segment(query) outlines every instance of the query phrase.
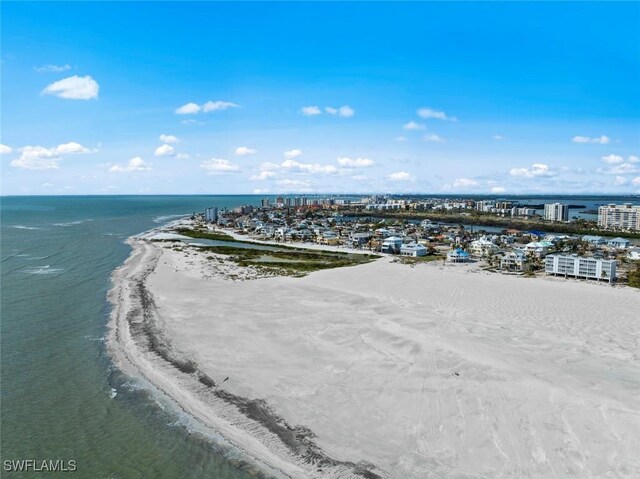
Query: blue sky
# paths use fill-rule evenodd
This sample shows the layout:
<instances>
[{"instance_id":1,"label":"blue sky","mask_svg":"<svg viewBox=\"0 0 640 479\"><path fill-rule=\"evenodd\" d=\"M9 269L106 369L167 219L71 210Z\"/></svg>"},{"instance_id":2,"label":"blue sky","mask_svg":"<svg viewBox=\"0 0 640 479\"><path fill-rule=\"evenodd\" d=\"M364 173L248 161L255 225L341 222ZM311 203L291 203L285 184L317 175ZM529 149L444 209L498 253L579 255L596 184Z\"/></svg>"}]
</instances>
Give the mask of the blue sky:
<instances>
[{"instance_id":1,"label":"blue sky","mask_svg":"<svg viewBox=\"0 0 640 479\"><path fill-rule=\"evenodd\" d=\"M1 2L1 136L2 194L257 193L337 192L430 193L640 193L640 43L636 29L640 21L640 2L461 3L302 2L23 3Z\"/></svg>"}]
</instances>

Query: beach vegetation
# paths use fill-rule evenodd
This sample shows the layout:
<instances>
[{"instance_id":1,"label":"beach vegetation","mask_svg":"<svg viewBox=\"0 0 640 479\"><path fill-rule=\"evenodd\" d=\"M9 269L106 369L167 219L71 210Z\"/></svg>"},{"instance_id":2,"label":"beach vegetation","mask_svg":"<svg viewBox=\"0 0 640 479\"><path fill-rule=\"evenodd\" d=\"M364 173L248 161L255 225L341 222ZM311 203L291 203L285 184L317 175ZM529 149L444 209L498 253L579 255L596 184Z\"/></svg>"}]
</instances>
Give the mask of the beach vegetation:
<instances>
[{"instance_id":1,"label":"beach vegetation","mask_svg":"<svg viewBox=\"0 0 640 479\"><path fill-rule=\"evenodd\" d=\"M218 246L200 246L201 251L224 255L231 261L243 267L255 267L265 273L299 276L315 271L334 268L352 266L367 263L378 257L373 255L300 249L278 250L274 251L270 249L236 247L224 245Z\"/></svg>"}]
</instances>

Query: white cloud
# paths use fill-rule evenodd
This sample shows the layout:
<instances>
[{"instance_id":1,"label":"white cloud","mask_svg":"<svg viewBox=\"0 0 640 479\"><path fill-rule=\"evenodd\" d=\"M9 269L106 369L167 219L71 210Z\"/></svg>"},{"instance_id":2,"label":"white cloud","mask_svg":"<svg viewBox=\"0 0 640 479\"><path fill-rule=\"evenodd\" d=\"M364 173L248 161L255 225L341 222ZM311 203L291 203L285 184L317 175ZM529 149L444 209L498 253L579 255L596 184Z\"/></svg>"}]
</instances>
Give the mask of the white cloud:
<instances>
[{"instance_id":1,"label":"white cloud","mask_svg":"<svg viewBox=\"0 0 640 479\"><path fill-rule=\"evenodd\" d=\"M457 121L457 117L450 117L442 111L437 111L430 108L419 108L417 111L418 116L425 119L436 119L452 121Z\"/></svg>"},{"instance_id":2,"label":"white cloud","mask_svg":"<svg viewBox=\"0 0 640 479\"><path fill-rule=\"evenodd\" d=\"M208 101L202 105L198 105L197 103L191 102L185 104L175 110L175 113L184 115L185 114L195 114L200 112L205 113L213 111L217 111L226 110L230 108L237 108L240 106L232 102L224 101L216 100L218 101Z\"/></svg>"},{"instance_id":3,"label":"white cloud","mask_svg":"<svg viewBox=\"0 0 640 479\"><path fill-rule=\"evenodd\" d=\"M340 157L336 160L341 167L350 168L369 167L374 165L373 161L367 158L357 158L353 159L346 157Z\"/></svg>"},{"instance_id":4,"label":"white cloud","mask_svg":"<svg viewBox=\"0 0 640 479\"><path fill-rule=\"evenodd\" d=\"M506 192L506 189L503 187L496 186L491 188L491 193L496 194L501 194Z\"/></svg>"},{"instance_id":5,"label":"white cloud","mask_svg":"<svg viewBox=\"0 0 640 479\"><path fill-rule=\"evenodd\" d=\"M458 178L454 180L453 185L454 188L466 188L476 186L479 184L476 180L465 178Z\"/></svg>"},{"instance_id":6,"label":"white cloud","mask_svg":"<svg viewBox=\"0 0 640 479\"><path fill-rule=\"evenodd\" d=\"M298 149L291 149L293 150L288 150L284 152L284 157L288 159L293 159L298 157L302 155L302 150Z\"/></svg>"},{"instance_id":7,"label":"white cloud","mask_svg":"<svg viewBox=\"0 0 640 479\"><path fill-rule=\"evenodd\" d=\"M499 141L503 140L506 138L501 135L497 135L497 134L492 136L492 139Z\"/></svg>"},{"instance_id":8,"label":"white cloud","mask_svg":"<svg viewBox=\"0 0 640 479\"><path fill-rule=\"evenodd\" d=\"M640 158L639 158L636 156L632 155L628 157L627 160L630 163L636 163L640 162Z\"/></svg>"},{"instance_id":9,"label":"white cloud","mask_svg":"<svg viewBox=\"0 0 640 479\"><path fill-rule=\"evenodd\" d=\"M444 138L436 134L428 134L424 135L423 140L427 142L445 142Z\"/></svg>"},{"instance_id":10,"label":"white cloud","mask_svg":"<svg viewBox=\"0 0 640 479\"><path fill-rule=\"evenodd\" d=\"M159 137L160 141L167 144L171 144L179 142L179 140L176 136L172 135L161 134Z\"/></svg>"},{"instance_id":11,"label":"white cloud","mask_svg":"<svg viewBox=\"0 0 640 479\"><path fill-rule=\"evenodd\" d=\"M126 164L122 165L114 165L110 167L109 172L114 173L122 173L140 171L151 171L152 167L148 164L140 157L134 157L129 160Z\"/></svg>"},{"instance_id":12,"label":"white cloud","mask_svg":"<svg viewBox=\"0 0 640 479\"><path fill-rule=\"evenodd\" d=\"M0 154L9 154L12 152L12 148L6 145L2 144L0 144Z\"/></svg>"},{"instance_id":13,"label":"white cloud","mask_svg":"<svg viewBox=\"0 0 640 479\"><path fill-rule=\"evenodd\" d=\"M358 181L368 180L367 179L369 178L365 175L355 175L351 176L351 179Z\"/></svg>"},{"instance_id":14,"label":"white cloud","mask_svg":"<svg viewBox=\"0 0 640 479\"><path fill-rule=\"evenodd\" d=\"M355 110L347 105L345 105L338 108L328 107L325 108L325 111L330 114L335 115L347 118L355 116Z\"/></svg>"},{"instance_id":15,"label":"white cloud","mask_svg":"<svg viewBox=\"0 0 640 479\"><path fill-rule=\"evenodd\" d=\"M41 146L26 146L20 149L22 155L10 163L11 166L28 169L38 170L45 169L55 169L59 168L60 155L79 153L87 153L91 151L77 142L70 142L50 148L46 148ZM8 153L12 150L9 149Z\"/></svg>"},{"instance_id":16,"label":"white cloud","mask_svg":"<svg viewBox=\"0 0 640 479\"><path fill-rule=\"evenodd\" d=\"M315 163L314 164L308 163L301 163L297 161L291 159L287 159L281 163L280 167L286 169L296 170L307 173L312 174L334 174L338 171L336 167L332 165L323 165Z\"/></svg>"},{"instance_id":17,"label":"white cloud","mask_svg":"<svg viewBox=\"0 0 640 479\"><path fill-rule=\"evenodd\" d=\"M64 99L85 100L98 98L99 86L97 82L90 76L80 77L76 75L54 82L47 86L40 94L51 94Z\"/></svg>"},{"instance_id":18,"label":"white cloud","mask_svg":"<svg viewBox=\"0 0 640 479\"><path fill-rule=\"evenodd\" d=\"M202 112L206 113L212 111L226 110L230 108L237 108L240 106L232 102L224 101L216 100L218 101L209 101L202 105Z\"/></svg>"},{"instance_id":19,"label":"white cloud","mask_svg":"<svg viewBox=\"0 0 640 479\"><path fill-rule=\"evenodd\" d=\"M155 149L154 154L156 156L171 156L175 155L175 148L172 146L168 144L163 144Z\"/></svg>"},{"instance_id":20,"label":"white cloud","mask_svg":"<svg viewBox=\"0 0 640 479\"><path fill-rule=\"evenodd\" d=\"M239 165L234 164L224 159L211 158L213 159L204 161L200 165L200 167L206 170L210 175L230 173L238 172L240 169Z\"/></svg>"},{"instance_id":21,"label":"white cloud","mask_svg":"<svg viewBox=\"0 0 640 479\"><path fill-rule=\"evenodd\" d=\"M36 72L53 72L58 73L69 70L72 68L69 64L62 65L58 65L49 64L39 67L35 67Z\"/></svg>"},{"instance_id":22,"label":"white cloud","mask_svg":"<svg viewBox=\"0 0 640 479\"><path fill-rule=\"evenodd\" d=\"M80 144L76 142L69 142L67 143L58 145L57 147L53 148L53 153L56 154L81 153L88 153L91 151Z\"/></svg>"},{"instance_id":23,"label":"white cloud","mask_svg":"<svg viewBox=\"0 0 640 479\"><path fill-rule=\"evenodd\" d=\"M422 124L420 124L413 121L409 121L409 122L403 125L403 129L408 130L422 130L426 127Z\"/></svg>"},{"instance_id":24,"label":"white cloud","mask_svg":"<svg viewBox=\"0 0 640 479\"><path fill-rule=\"evenodd\" d=\"M54 149L50 149L40 146L26 146L20 149L21 153L20 157L11 161L10 165L14 167L36 170L53 169L58 169L60 157L54 153Z\"/></svg>"},{"instance_id":25,"label":"white cloud","mask_svg":"<svg viewBox=\"0 0 640 479\"><path fill-rule=\"evenodd\" d=\"M262 189L258 188L253 190L253 194L264 194L269 193L270 190L268 189Z\"/></svg>"},{"instance_id":26,"label":"white cloud","mask_svg":"<svg viewBox=\"0 0 640 479\"><path fill-rule=\"evenodd\" d=\"M635 186L640 186L640 176L638 176L633 179L631 183Z\"/></svg>"},{"instance_id":27,"label":"white cloud","mask_svg":"<svg viewBox=\"0 0 640 479\"><path fill-rule=\"evenodd\" d=\"M270 179L275 177L276 173L272 171L264 170L266 171L262 171L258 174L254 175L250 177L250 181L262 181Z\"/></svg>"},{"instance_id":28,"label":"white cloud","mask_svg":"<svg viewBox=\"0 0 640 479\"><path fill-rule=\"evenodd\" d=\"M603 135L599 137L576 136L572 137L572 142L579 143L587 143L606 144L610 143L610 138L606 136Z\"/></svg>"},{"instance_id":29,"label":"white cloud","mask_svg":"<svg viewBox=\"0 0 640 479\"><path fill-rule=\"evenodd\" d=\"M610 155L601 157L601 160L607 164L611 165L623 163L625 159L621 156L612 154Z\"/></svg>"},{"instance_id":30,"label":"white cloud","mask_svg":"<svg viewBox=\"0 0 640 479\"><path fill-rule=\"evenodd\" d=\"M306 116L313 116L320 115L321 111L319 107L315 106L306 106L301 108L301 113Z\"/></svg>"},{"instance_id":31,"label":"white cloud","mask_svg":"<svg viewBox=\"0 0 640 479\"><path fill-rule=\"evenodd\" d=\"M395 172L390 174L386 177L388 180L395 181L410 181L414 180L414 179L413 175L403 171L398 171L400 172Z\"/></svg>"},{"instance_id":32,"label":"white cloud","mask_svg":"<svg viewBox=\"0 0 640 479\"><path fill-rule=\"evenodd\" d=\"M243 156L255 154L257 150L247 147L243 146L236 148L234 152L236 156Z\"/></svg>"},{"instance_id":33,"label":"white cloud","mask_svg":"<svg viewBox=\"0 0 640 479\"><path fill-rule=\"evenodd\" d=\"M613 181L614 186L623 186L623 185L627 184L627 180L625 177L621 176L616 176L614 180Z\"/></svg>"},{"instance_id":34,"label":"white cloud","mask_svg":"<svg viewBox=\"0 0 640 479\"><path fill-rule=\"evenodd\" d=\"M621 163L624 162L624 158L619 155L608 155L601 158L599 158L603 161L608 165L616 165Z\"/></svg>"},{"instance_id":35,"label":"white cloud","mask_svg":"<svg viewBox=\"0 0 640 479\"><path fill-rule=\"evenodd\" d=\"M534 178L537 177L551 177L556 175L552 172L546 164L537 163L530 166L526 168L512 168L510 171L510 175L516 177Z\"/></svg>"},{"instance_id":36,"label":"white cloud","mask_svg":"<svg viewBox=\"0 0 640 479\"><path fill-rule=\"evenodd\" d=\"M403 142L407 140L407 138L403 136L399 136L394 139L399 142Z\"/></svg>"},{"instance_id":37,"label":"white cloud","mask_svg":"<svg viewBox=\"0 0 640 479\"><path fill-rule=\"evenodd\" d=\"M597 169L598 173L609 174L621 175L628 174L634 174L640 172L640 168L634 163L628 162L624 162L619 164L614 164L610 168L604 169Z\"/></svg>"},{"instance_id":38,"label":"white cloud","mask_svg":"<svg viewBox=\"0 0 640 479\"><path fill-rule=\"evenodd\" d=\"M194 114L200 112L201 108L200 105L199 105L195 103L191 102L183 105L176 109L174 113L182 115L187 114Z\"/></svg>"},{"instance_id":39,"label":"white cloud","mask_svg":"<svg viewBox=\"0 0 640 479\"><path fill-rule=\"evenodd\" d=\"M176 159L181 160L185 160L190 158L190 155L185 153L178 153L175 157Z\"/></svg>"}]
</instances>

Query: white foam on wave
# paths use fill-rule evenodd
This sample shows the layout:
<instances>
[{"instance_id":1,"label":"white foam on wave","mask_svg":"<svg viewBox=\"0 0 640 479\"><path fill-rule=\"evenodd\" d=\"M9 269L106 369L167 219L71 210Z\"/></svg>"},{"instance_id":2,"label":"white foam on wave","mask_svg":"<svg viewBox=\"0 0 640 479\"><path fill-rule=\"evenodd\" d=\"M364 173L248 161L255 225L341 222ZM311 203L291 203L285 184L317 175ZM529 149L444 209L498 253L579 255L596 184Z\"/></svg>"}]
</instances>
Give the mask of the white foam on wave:
<instances>
[{"instance_id":1,"label":"white foam on wave","mask_svg":"<svg viewBox=\"0 0 640 479\"><path fill-rule=\"evenodd\" d=\"M12 225L11 227L16 229L31 230L40 230L44 228L34 226L22 225Z\"/></svg>"},{"instance_id":2,"label":"white foam on wave","mask_svg":"<svg viewBox=\"0 0 640 479\"><path fill-rule=\"evenodd\" d=\"M115 388L111 388L110 393L110 398L113 399L117 396L117 390Z\"/></svg>"},{"instance_id":3,"label":"white foam on wave","mask_svg":"<svg viewBox=\"0 0 640 479\"><path fill-rule=\"evenodd\" d=\"M189 212L184 214L163 215L153 218L153 222L156 223L163 223L169 220L176 218L180 218L190 216Z\"/></svg>"},{"instance_id":4,"label":"white foam on wave","mask_svg":"<svg viewBox=\"0 0 640 479\"><path fill-rule=\"evenodd\" d=\"M66 227L70 226L77 225L87 222L94 221L94 219L90 218L89 219L85 219L67 222L65 222L53 223L54 226Z\"/></svg>"},{"instance_id":5,"label":"white foam on wave","mask_svg":"<svg viewBox=\"0 0 640 479\"><path fill-rule=\"evenodd\" d=\"M27 274L42 275L49 275L61 273L65 269L61 268L51 268L50 265L22 270L22 272Z\"/></svg>"},{"instance_id":6,"label":"white foam on wave","mask_svg":"<svg viewBox=\"0 0 640 479\"><path fill-rule=\"evenodd\" d=\"M86 335L85 338L91 341L104 341L105 338L103 337L95 337L90 335Z\"/></svg>"}]
</instances>

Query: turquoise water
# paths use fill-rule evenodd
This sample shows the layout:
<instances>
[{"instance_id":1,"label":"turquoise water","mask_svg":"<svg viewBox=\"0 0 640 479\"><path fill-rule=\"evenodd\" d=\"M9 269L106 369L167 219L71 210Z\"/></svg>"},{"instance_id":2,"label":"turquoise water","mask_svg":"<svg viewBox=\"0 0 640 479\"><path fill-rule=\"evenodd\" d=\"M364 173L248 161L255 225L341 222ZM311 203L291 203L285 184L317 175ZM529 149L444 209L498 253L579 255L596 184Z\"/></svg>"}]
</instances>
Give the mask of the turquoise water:
<instances>
[{"instance_id":1,"label":"turquoise water","mask_svg":"<svg viewBox=\"0 0 640 479\"><path fill-rule=\"evenodd\" d=\"M190 214L207 206L227 207L256 202L256 197L194 197L5 197L1 199L2 224L1 229L1 313L1 430L2 460L35 459L76 460L78 470L71 475L80 478L241 478L250 477L217 451L214 445L176 423L176 417L160 408L144 391L133 389L111 364L103 343L109 311L106 295L110 285L110 274L130 253L124 241L127 237L166 222L174 215ZM9 473L2 471L1 477L49 477L63 474Z\"/></svg>"}]
</instances>

